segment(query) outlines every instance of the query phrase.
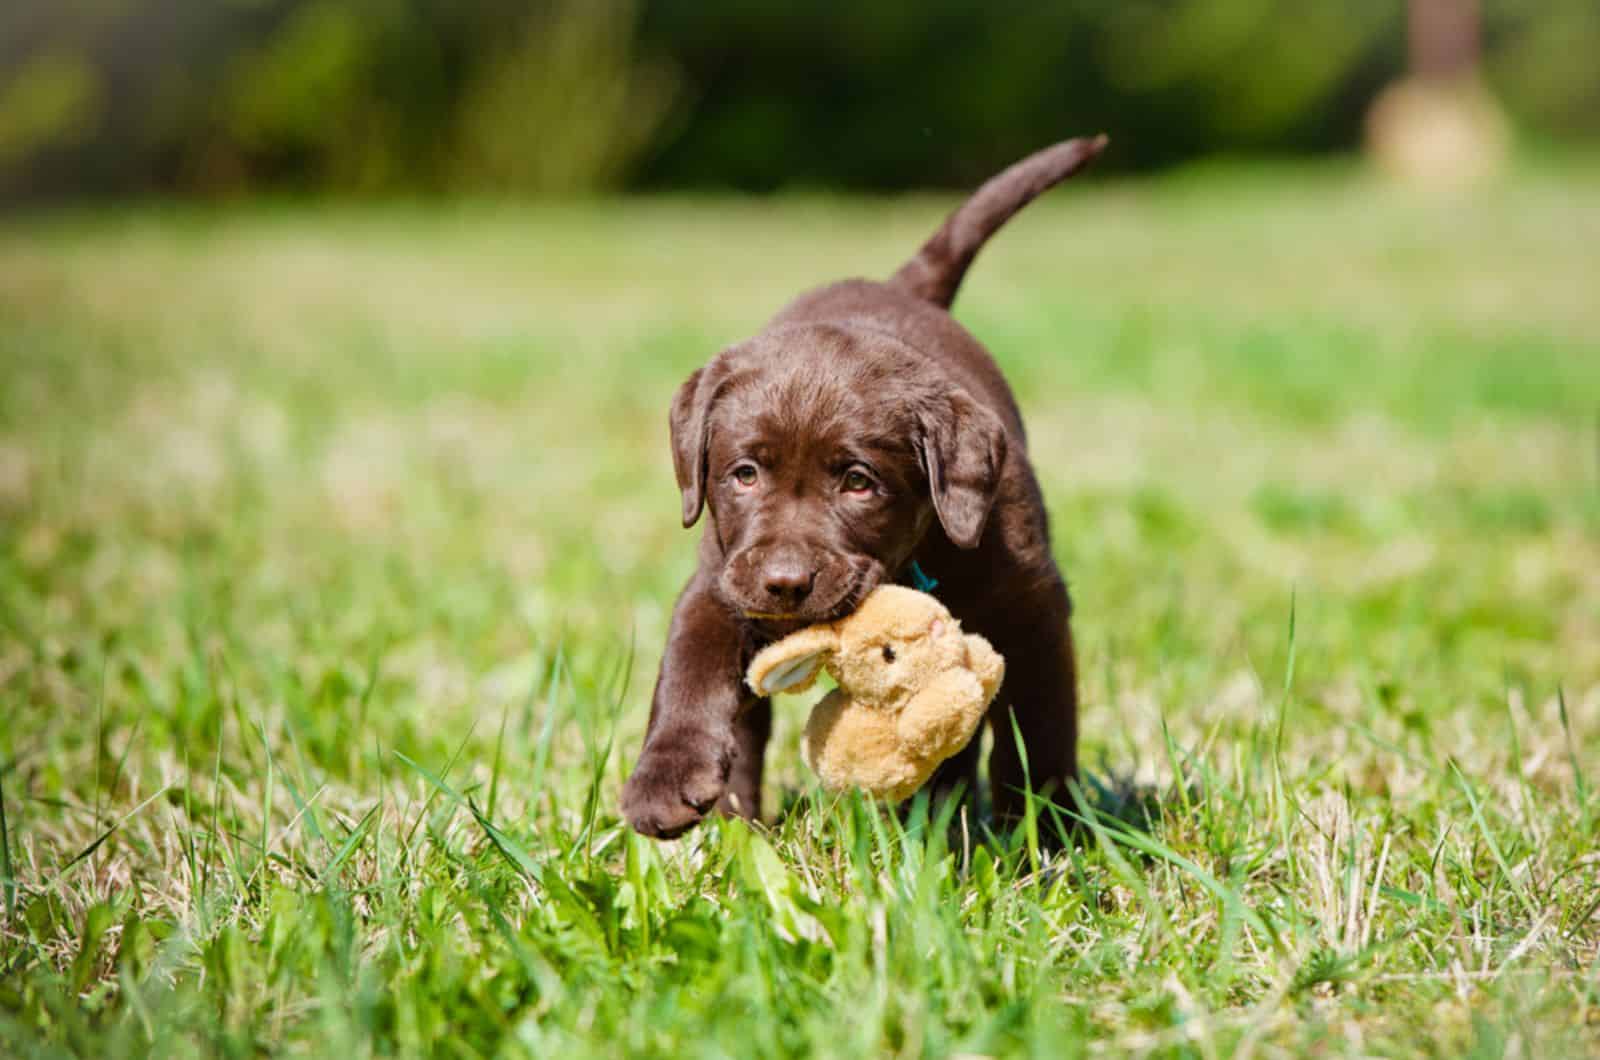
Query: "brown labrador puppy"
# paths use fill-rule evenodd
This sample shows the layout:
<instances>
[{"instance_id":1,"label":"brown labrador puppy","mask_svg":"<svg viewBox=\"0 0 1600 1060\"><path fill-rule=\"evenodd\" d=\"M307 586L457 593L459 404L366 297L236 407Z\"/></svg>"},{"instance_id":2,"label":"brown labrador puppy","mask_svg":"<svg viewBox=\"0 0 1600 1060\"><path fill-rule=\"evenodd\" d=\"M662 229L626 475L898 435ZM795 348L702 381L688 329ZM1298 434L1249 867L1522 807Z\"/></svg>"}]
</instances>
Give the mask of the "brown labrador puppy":
<instances>
[{"instance_id":1,"label":"brown labrador puppy","mask_svg":"<svg viewBox=\"0 0 1600 1060\"><path fill-rule=\"evenodd\" d=\"M683 383L671 406L671 442L685 528L709 508L697 569L676 604L641 755L623 790L622 811L633 828L652 837L678 836L712 810L759 817L763 753L771 728L771 703L753 696L741 678L754 651L787 632L848 614L877 584L909 579L913 570L938 582L935 593L968 630L984 635L1007 659L1006 678L989 716L995 735L989 775L996 812L1004 819L1021 814L1024 774L1010 720L1021 732L1034 789L1057 793L1076 772L1076 688L1068 593L1051 555L1045 507L1030 463L1018 407L993 357L947 311L968 268L987 239L1023 205L1090 162L1105 146L1102 138L1070 140L1029 157L984 184L887 283L853 279L801 295L753 338L723 351ZM978 740L929 782L937 789L976 785Z\"/></svg>"}]
</instances>

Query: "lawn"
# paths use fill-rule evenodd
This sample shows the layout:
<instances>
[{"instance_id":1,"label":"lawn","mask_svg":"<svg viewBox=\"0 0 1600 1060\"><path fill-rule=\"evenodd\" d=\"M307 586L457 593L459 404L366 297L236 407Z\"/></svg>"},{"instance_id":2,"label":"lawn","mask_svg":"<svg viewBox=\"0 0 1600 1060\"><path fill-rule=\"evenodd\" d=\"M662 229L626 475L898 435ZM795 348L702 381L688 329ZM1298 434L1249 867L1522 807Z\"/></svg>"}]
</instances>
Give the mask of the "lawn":
<instances>
[{"instance_id":1,"label":"lawn","mask_svg":"<svg viewBox=\"0 0 1600 1060\"><path fill-rule=\"evenodd\" d=\"M796 751L805 702L780 702L763 828L716 822L670 844L642 841L618 824L617 792L638 748L670 603L692 564L665 445L665 404L685 373L809 283L890 270L932 228L949 199L673 198L517 207L488 203L94 209L0 221L0 925L0 1052L21 1055L943 1055L1581 1055L1600 1043L1600 166L1535 167L1503 186L1450 202L1418 200L1343 168L1224 168L1063 189L1030 209L982 256L957 307L1016 383L1078 612L1085 792L1059 809L1089 818L1079 846L1057 855L969 816L954 828L819 794Z\"/></svg>"}]
</instances>

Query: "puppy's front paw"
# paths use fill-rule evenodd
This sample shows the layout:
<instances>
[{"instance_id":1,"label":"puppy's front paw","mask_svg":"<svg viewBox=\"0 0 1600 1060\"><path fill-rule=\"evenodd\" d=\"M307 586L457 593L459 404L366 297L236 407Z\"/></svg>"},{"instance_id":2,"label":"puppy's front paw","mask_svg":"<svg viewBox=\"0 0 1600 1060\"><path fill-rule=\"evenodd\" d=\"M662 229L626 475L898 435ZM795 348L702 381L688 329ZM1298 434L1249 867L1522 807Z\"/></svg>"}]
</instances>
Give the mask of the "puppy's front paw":
<instances>
[{"instance_id":1,"label":"puppy's front paw","mask_svg":"<svg viewBox=\"0 0 1600 1060\"><path fill-rule=\"evenodd\" d=\"M656 838L674 838L697 824L724 793L732 763L732 749L708 742L700 743L675 740L649 743L624 786L621 803L623 815L635 831Z\"/></svg>"}]
</instances>

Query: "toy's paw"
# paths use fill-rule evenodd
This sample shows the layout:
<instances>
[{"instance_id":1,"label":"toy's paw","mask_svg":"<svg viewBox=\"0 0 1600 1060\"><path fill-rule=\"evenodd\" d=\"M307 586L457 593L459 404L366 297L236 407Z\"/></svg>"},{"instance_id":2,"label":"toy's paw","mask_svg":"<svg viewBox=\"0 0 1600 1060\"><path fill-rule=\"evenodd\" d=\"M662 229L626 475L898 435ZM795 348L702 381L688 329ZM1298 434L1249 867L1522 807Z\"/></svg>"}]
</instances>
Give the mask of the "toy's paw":
<instances>
[{"instance_id":1,"label":"toy's paw","mask_svg":"<svg viewBox=\"0 0 1600 1060\"><path fill-rule=\"evenodd\" d=\"M639 833L656 838L674 838L699 823L714 806L725 791L733 757L731 748L693 744L687 740L648 744L624 786L621 803L622 812L631 827Z\"/></svg>"}]
</instances>

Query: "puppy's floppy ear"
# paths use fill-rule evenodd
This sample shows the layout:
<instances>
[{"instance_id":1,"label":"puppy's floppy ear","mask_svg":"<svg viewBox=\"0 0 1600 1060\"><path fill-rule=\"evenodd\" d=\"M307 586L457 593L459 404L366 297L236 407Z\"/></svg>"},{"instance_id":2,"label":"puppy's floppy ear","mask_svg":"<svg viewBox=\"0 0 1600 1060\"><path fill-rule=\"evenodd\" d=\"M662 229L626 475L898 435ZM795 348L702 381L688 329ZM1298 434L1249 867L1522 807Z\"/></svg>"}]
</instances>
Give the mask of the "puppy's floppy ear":
<instances>
[{"instance_id":1,"label":"puppy's floppy ear","mask_svg":"<svg viewBox=\"0 0 1600 1060\"><path fill-rule=\"evenodd\" d=\"M719 389L729 376L724 353L697 370L677 389L669 414L671 444L676 480L681 493L683 527L690 527L697 521L705 499L707 449L709 440L708 418Z\"/></svg>"},{"instance_id":2,"label":"puppy's floppy ear","mask_svg":"<svg viewBox=\"0 0 1600 1060\"><path fill-rule=\"evenodd\" d=\"M801 692L814 681L826 660L839 650L839 636L833 625L818 625L796 632L762 649L751 662L747 674L747 681L752 690L762 697L778 692Z\"/></svg>"},{"instance_id":3,"label":"puppy's floppy ear","mask_svg":"<svg viewBox=\"0 0 1600 1060\"><path fill-rule=\"evenodd\" d=\"M971 549L978 545L996 495L1007 454L1006 431L998 416L980 404L959 387L953 387L922 414L920 447L934 509L948 538L960 548Z\"/></svg>"}]
</instances>

